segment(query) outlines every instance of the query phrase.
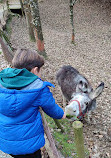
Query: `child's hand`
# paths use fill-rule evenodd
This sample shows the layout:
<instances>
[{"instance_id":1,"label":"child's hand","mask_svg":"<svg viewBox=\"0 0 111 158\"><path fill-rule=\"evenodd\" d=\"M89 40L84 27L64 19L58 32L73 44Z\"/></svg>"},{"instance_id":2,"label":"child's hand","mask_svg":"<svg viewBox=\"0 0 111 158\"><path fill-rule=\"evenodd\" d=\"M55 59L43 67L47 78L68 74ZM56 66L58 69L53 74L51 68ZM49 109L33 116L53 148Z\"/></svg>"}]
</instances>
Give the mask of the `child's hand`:
<instances>
[{"instance_id":1,"label":"child's hand","mask_svg":"<svg viewBox=\"0 0 111 158\"><path fill-rule=\"evenodd\" d=\"M63 119L67 118L66 117L66 115L65 112L62 118Z\"/></svg>"}]
</instances>

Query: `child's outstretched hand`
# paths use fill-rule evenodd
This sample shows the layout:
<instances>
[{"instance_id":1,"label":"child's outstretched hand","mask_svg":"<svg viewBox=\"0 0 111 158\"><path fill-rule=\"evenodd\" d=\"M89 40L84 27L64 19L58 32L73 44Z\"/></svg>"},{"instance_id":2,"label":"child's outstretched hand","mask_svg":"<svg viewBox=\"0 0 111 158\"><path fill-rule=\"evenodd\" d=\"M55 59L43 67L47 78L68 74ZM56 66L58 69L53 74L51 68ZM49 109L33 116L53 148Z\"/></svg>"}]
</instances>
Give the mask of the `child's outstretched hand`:
<instances>
[{"instance_id":1,"label":"child's outstretched hand","mask_svg":"<svg viewBox=\"0 0 111 158\"><path fill-rule=\"evenodd\" d=\"M66 117L66 115L65 112L62 118L63 119L67 118Z\"/></svg>"}]
</instances>

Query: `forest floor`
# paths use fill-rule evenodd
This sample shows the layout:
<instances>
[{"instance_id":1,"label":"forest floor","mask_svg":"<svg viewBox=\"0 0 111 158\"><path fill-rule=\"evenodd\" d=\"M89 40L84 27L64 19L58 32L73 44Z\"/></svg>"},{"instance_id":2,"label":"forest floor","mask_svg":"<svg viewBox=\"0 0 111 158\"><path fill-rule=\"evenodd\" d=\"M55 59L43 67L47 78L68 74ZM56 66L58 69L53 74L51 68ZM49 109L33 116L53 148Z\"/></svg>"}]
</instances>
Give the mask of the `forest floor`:
<instances>
[{"instance_id":1,"label":"forest floor","mask_svg":"<svg viewBox=\"0 0 111 158\"><path fill-rule=\"evenodd\" d=\"M75 45L71 44L71 27L69 13L69 1L65 0L44 0L39 3L40 13L45 44L45 48L48 58L45 63L42 74L42 78L49 81L55 85L55 89L53 90L53 94L56 101L59 105L62 105L62 98L61 93L56 81L56 73L62 65L71 65L75 68L87 78L91 83L94 89L95 89L102 80L105 84L104 92L101 95L97 100L97 107L92 116L91 124L84 123L84 135L85 143L87 146L91 155L91 158L111 158L111 95L111 33L111 4L107 1L93 0L89 0L77 1L74 7L74 16L75 38ZM27 25L25 19L23 18L14 17L11 24L12 28L11 41L13 47L20 48L25 48L36 49L36 43L30 41L29 39ZM0 57L1 69L8 66L7 62L3 60L3 57L1 53ZM0 158L9 157L1 153Z\"/></svg>"}]
</instances>

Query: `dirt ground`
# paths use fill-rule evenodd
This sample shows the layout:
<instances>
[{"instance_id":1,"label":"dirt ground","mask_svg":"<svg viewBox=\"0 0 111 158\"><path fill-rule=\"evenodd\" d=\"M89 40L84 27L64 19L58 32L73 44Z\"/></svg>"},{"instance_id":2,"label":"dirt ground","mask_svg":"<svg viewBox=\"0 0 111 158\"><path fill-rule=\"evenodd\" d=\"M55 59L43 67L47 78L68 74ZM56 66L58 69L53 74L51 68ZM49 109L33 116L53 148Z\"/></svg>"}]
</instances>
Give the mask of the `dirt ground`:
<instances>
[{"instance_id":1,"label":"dirt ground","mask_svg":"<svg viewBox=\"0 0 111 158\"><path fill-rule=\"evenodd\" d=\"M109 1L95 0L89 0L77 1L74 7L74 16L75 36L76 45L71 44L71 27L69 13L69 1L65 0L44 0L39 3L42 26L45 44L45 49L48 56L43 71L42 78L53 83L55 86L53 93L57 103L60 105L62 104L62 98L60 90L55 79L56 73L62 65L71 65L80 71L91 83L95 89L102 80L105 84L105 89L101 96L97 100L97 106L96 110L92 113L92 120L90 125L86 123L84 125L84 138L92 158L111 158L111 96L110 98L111 90L111 4ZM28 35L28 31L25 19L21 18L14 17L12 23L12 30L11 41L14 47L19 48L21 47L24 48L36 49L36 44L30 41ZM3 60L3 55L0 55L1 65L1 69L9 65ZM0 158L5 157L4 155Z\"/></svg>"}]
</instances>

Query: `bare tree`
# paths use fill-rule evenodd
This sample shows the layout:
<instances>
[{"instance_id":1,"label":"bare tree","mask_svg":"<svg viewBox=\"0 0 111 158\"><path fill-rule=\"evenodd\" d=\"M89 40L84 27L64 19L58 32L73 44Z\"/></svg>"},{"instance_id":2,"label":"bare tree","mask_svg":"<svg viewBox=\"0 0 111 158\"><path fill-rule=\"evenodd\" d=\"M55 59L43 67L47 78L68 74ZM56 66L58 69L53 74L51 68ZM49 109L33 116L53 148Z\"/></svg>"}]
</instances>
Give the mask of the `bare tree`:
<instances>
[{"instance_id":1,"label":"bare tree","mask_svg":"<svg viewBox=\"0 0 111 158\"><path fill-rule=\"evenodd\" d=\"M5 35L4 32L0 30L0 42L3 53L6 60L10 63L12 62L13 56L10 45L8 45L5 38L4 39Z\"/></svg>"},{"instance_id":2,"label":"bare tree","mask_svg":"<svg viewBox=\"0 0 111 158\"><path fill-rule=\"evenodd\" d=\"M9 2L10 1L6 0L6 3L8 12L10 12L9 3Z\"/></svg>"},{"instance_id":3,"label":"bare tree","mask_svg":"<svg viewBox=\"0 0 111 158\"><path fill-rule=\"evenodd\" d=\"M74 26L73 13L73 9L74 5L77 0L70 0L70 17L72 28L72 43L75 43L75 35Z\"/></svg>"},{"instance_id":4,"label":"bare tree","mask_svg":"<svg viewBox=\"0 0 111 158\"><path fill-rule=\"evenodd\" d=\"M19 0L21 7L22 15L24 15L24 10L23 1L21 0Z\"/></svg>"},{"instance_id":5,"label":"bare tree","mask_svg":"<svg viewBox=\"0 0 111 158\"><path fill-rule=\"evenodd\" d=\"M31 7L31 11L33 19L33 23L35 27L35 31L37 44L38 49L39 53L45 57L47 56L45 50L44 45L44 41L43 36L41 23L39 11L38 0L29 0L30 5Z\"/></svg>"},{"instance_id":6,"label":"bare tree","mask_svg":"<svg viewBox=\"0 0 111 158\"><path fill-rule=\"evenodd\" d=\"M35 42L35 37L34 30L34 26L32 22L32 18L30 4L29 6L28 0L23 0L24 8L27 21L28 28L29 32L29 36L30 40Z\"/></svg>"}]
</instances>

